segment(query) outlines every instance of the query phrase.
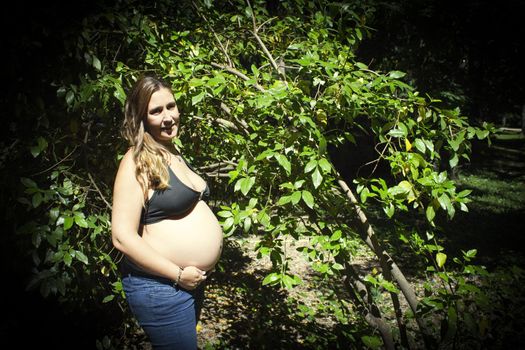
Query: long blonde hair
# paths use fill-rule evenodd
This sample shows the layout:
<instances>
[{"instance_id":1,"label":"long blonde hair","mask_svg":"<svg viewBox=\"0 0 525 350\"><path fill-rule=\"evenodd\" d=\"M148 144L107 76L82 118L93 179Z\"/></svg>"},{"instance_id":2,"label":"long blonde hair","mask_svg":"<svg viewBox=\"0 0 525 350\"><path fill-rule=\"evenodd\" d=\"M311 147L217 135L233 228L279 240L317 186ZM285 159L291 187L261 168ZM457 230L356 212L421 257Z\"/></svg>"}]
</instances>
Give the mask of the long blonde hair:
<instances>
[{"instance_id":1,"label":"long blonde hair","mask_svg":"<svg viewBox=\"0 0 525 350\"><path fill-rule=\"evenodd\" d=\"M136 164L136 177L140 184L144 192L145 198L147 198L147 193L149 188L156 189L164 189L169 187L169 175L167 167L167 159L169 159L169 151L161 144L156 141L146 129L145 122L147 117L149 101L153 93L165 88L171 90L171 86L166 82L158 78L150 76L145 76L138 80L134 85L127 97L124 110L124 120L122 134L128 141L133 150L133 157Z\"/></svg>"}]
</instances>

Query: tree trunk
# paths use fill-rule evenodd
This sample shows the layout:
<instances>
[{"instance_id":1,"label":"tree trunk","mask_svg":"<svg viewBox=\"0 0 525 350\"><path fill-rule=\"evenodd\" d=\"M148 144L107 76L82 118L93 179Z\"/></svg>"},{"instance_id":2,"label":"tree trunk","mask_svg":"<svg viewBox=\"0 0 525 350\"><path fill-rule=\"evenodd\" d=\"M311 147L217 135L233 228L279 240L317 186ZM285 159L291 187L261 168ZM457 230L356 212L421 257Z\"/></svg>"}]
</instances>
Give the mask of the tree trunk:
<instances>
[{"instance_id":1,"label":"tree trunk","mask_svg":"<svg viewBox=\"0 0 525 350\"><path fill-rule=\"evenodd\" d=\"M346 261L341 263L343 263L345 267L345 276L343 280L345 286L354 300L357 307L362 314L363 314L366 321L369 325L378 330L382 338L385 349L391 350L395 349L395 346L390 326L385 321L382 317L378 307L373 300L366 285L362 283L358 275L350 264Z\"/></svg>"},{"instance_id":2,"label":"tree trunk","mask_svg":"<svg viewBox=\"0 0 525 350\"><path fill-rule=\"evenodd\" d=\"M357 200L353 193L346 183L341 179L337 181L350 201L357 216L360 222L359 232L363 240L370 248L378 258L385 278L390 281L396 281L401 291L405 297L413 313L423 338L426 347L430 349L430 338L423 322L417 315L417 307L418 301L414 290L392 258L382 246L378 240L373 229L364 213L361 209ZM394 307L399 306L399 300L393 299ZM402 320L399 327L404 327ZM396 318L398 315L398 310L396 310ZM398 318L398 323L401 321Z\"/></svg>"}]
</instances>

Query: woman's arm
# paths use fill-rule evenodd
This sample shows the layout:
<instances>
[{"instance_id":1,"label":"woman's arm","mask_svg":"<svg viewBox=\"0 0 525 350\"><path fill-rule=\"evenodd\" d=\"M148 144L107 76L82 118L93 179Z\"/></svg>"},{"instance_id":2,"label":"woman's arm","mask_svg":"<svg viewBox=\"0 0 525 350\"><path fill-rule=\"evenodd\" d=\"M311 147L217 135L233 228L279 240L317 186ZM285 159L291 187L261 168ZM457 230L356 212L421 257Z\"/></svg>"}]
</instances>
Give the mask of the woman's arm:
<instances>
[{"instance_id":1,"label":"woman's arm","mask_svg":"<svg viewBox=\"0 0 525 350\"><path fill-rule=\"evenodd\" d=\"M114 247L130 258L140 266L152 274L168 278L175 281L179 277L180 268L168 259L162 256L149 245L138 233L143 200L143 194L142 189L135 175L136 166L130 149L120 162L115 181L113 193L113 199L112 220L111 224L112 230L112 240Z\"/></svg>"}]
</instances>

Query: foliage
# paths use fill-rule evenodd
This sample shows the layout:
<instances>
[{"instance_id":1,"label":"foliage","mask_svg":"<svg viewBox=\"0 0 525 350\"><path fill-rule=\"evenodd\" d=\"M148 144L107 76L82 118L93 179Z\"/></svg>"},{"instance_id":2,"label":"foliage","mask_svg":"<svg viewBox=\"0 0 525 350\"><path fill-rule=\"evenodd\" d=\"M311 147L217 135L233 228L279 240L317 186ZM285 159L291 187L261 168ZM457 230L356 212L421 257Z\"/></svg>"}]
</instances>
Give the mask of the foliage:
<instances>
[{"instance_id":1,"label":"foliage","mask_svg":"<svg viewBox=\"0 0 525 350\"><path fill-rule=\"evenodd\" d=\"M58 294L64 302L75 304L89 299L125 305L115 265L120 257L111 247L109 236L109 217L112 177L124 146L117 136L126 89L143 73L157 73L171 82L183 116L183 129L178 145L212 182L214 210L220 218L226 236L256 233L261 237L256 249L259 257L270 257L275 269L262 280L263 285L293 288L302 280L288 271L287 240L307 239L309 243L300 249L320 278L342 280L348 276L344 265L356 252L355 242L359 237L353 218L354 211L338 181L342 179L328 147L372 147L377 151L375 163L386 165L389 173L354 179L362 210L378 204L390 220L407 211L426 219L425 229L433 230L438 217L453 218L457 210L466 211L469 191L459 191L446 172L469 158L472 140L489 138L492 125L472 126L458 109L440 109L432 98L424 97L403 80L405 73L396 70L387 72L375 71L356 59L355 52L368 31L364 21L373 9L367 2L338 3L286 2L273 8L260 1L253 4L235 1L222 4L162 1L154 3L119 3L84 20L82 28L64 41L71 55L60 58L73 65L54 80L64 112L40 126L28 150L44 171L21 178L22 190L19 201L33 217L17 231L32 242L31 254L36 273L31 284L39 287L43 294ZM425 299L425 306L440 298L450 328L457 295L444 287ZM362 280L377 292L399 293L397 285L381 271ZM350 311L350 302L337 303L333 294L326 304L340 323ZM377 347L382 343L371 328L369 334L359 338L367 347ZM445 255L437 249L437 271L445 265ZM358 143L360 135L366 135L373 144ZM458 287L470 285L465 277L458 277ZM442 272L439 277L447 283L452 275ZM420 249L431 249L428 245L420 244ZM303 306L305 315L312 312Z\"/></svg>"}]
</instances>

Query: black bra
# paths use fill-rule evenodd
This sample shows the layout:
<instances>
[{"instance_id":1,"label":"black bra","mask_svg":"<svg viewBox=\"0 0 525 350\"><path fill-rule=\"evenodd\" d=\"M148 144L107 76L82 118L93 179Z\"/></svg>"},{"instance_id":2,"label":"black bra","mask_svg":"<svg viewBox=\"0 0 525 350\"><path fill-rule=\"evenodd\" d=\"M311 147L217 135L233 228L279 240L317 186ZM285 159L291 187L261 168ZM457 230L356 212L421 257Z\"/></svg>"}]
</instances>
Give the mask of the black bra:
<instances>
[{"instance_id":1,"label":"black bra","mask_svg":"<svg viewBox=\"0 0 525 350\"><path fill-rule=\"evenodd\" d=\"M210 191L207 183L205 189L201 192L195 190L189 187L180 181L169 165L168 170L170 176L169 187L163 190L155 190L151 198L145 202L145 206L142 210L140 222L143 224L152 224L171 217L183 215L191 210L197 203L201 199L206 199L210 196ZM188 167L195 172L195 170L184 160Z\"/></svg>"}]
</instances>

